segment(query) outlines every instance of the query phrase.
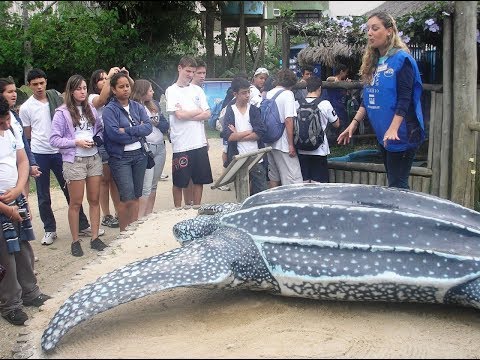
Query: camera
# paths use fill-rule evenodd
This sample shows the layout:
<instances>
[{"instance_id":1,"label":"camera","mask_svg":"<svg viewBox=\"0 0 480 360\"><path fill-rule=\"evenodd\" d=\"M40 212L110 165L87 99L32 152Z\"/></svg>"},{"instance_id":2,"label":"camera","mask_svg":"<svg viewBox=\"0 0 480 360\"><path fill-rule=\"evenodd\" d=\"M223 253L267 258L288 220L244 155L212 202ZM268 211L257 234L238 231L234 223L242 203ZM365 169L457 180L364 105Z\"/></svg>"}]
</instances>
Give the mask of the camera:
<instances>
[{"instance_id":1,"label":"camera","mask_svg":"<svg viewBox=\"0 0 480 360\"><path fill-rule=\"evenodd\" d=\"M101 136L95 135L92 139L95 145L95 146L99 147L99 146L103 145L103 140L99 137Z\"/></svg>"},{"instance_id":2,"label":"camera","mask_svg":"<svg viewBox=\"0 0 480 360\"><path fill-rule=\"evenodd\" d=\"M23 220L29 219L28 218L28 213L27 209L21 208L19 209L18 210L18 211Z\"/></svg>"}]
</instances>

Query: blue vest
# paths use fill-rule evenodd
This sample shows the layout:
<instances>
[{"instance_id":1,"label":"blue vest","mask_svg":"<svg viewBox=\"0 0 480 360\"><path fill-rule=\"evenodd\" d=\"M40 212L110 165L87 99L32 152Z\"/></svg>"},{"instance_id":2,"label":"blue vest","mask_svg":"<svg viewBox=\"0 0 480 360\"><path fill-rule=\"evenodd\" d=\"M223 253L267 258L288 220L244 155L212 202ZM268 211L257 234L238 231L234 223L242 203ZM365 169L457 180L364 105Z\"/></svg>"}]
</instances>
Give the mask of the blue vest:
<instances>
[{"instance_id":1,"label":"blue vest","mask_svg":"<svg viewBox=\"0 0 480 360\"><path fill-rule=\"evenodd\" d=\"M396 152L404 151L419 146L425 137L423 116L421 106L422 84L419 71L416 62L405 50L400 50L388 57L383 65L379 64L374 74L372 82L364 87L363 92L363 100L368 116L368 118L376 134L378 142L383 145L383 138L391 123L394 116L397 102L397 74L401 69L405 61L410 61L414 72L414 81L412 99L414 108L419 126L415 126L416 130L421 132L412 136L411 126L407 126L407 122L405 117L397 132L400 140L388 140L386 150Z\"/></svg>"}]
</instances>

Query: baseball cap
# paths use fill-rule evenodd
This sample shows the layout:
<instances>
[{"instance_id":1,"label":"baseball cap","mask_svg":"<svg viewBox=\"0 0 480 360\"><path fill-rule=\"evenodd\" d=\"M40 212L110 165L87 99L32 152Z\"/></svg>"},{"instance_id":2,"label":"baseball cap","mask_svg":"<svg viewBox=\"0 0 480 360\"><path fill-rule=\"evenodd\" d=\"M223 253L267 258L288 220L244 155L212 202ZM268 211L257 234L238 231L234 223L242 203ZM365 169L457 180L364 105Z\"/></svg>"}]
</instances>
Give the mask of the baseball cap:
<instances>
[{"instance_id":1,"label":"baseball cap","mask_svg":"<svg viewBox=\"0 0 480 360\"><path fill-rule=\"evenodd\" d=\"M254 76L256 76L260 74L264 74L269 75L269 71L265 68L261 67L262 68L259 68L255 71Z\"/></svg>"}]
</instances>

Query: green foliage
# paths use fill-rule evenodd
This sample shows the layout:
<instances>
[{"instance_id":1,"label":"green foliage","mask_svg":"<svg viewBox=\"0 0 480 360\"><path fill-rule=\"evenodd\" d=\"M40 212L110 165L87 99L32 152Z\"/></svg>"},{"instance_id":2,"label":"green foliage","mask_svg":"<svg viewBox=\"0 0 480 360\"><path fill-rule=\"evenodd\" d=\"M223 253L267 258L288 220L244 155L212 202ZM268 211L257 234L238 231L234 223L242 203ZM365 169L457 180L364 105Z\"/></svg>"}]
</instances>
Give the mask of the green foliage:
<instances>
[{"instance_id":1,"label":"green foliage","mask_svg":"<svg viewBox=\"0 0 480 360\"><path fill-rule=\"evenodd\" d=\"M188 1L176 1L154 2L148 1L100 2L104 7L87 6L82 2L63 1L58 3L58 8L54 13L51 8L47 10L32 12L43 8L43 2L30 1L24 3L29 10L28 24L22 24L22 16L7 12L11 2L0 2L0 13L4 20L0 25L0 60L1 76L12 76L18 85L23 84L24 66L29 62L34 67L43 68L47 73L50 86L62 92L66 81L72 74L80 74L88 79L94 70L100 68L107 70L113 66L125 66L135 78L153 79L158 83L170 84L176 74L176 66L180 57L186 54L196 55L200 36L198 29L197 14L193 11L195 3ZM24 42L31 41L32 59L26 58L24 51Z\"/></svg>"}]
</instances>

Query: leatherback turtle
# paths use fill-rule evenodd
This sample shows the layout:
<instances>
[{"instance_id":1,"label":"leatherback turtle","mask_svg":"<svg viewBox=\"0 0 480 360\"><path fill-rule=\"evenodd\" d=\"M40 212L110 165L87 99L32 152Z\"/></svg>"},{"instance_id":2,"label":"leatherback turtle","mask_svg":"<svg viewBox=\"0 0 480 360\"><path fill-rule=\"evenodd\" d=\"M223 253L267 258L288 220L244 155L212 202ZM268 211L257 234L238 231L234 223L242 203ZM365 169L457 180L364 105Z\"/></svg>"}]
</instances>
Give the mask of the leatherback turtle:
<instances>
[{"instance_id":1,"label":"leatherback turtle","mask_svg":"<svg viewBox=\"0 0 480 360\"><path fill-rule=\"evenodd\" d=\"M300 184L284 186L262 192L246 199L236 211L234 204L227 208L228 214L212 215L212 222L192 220L177 227L176 236L181 238L182 247L125 266L107 274L71 295L52 318L41 339L42 348L46 351L53 349L63 336L75 325L97 314L119 305L165 289L178 287L241 288L267 291L273 294L327 300L443 303L480 308L480 213L443 199L412 191L369 185L335 184Z\"/></svg>"}]
</instances>

